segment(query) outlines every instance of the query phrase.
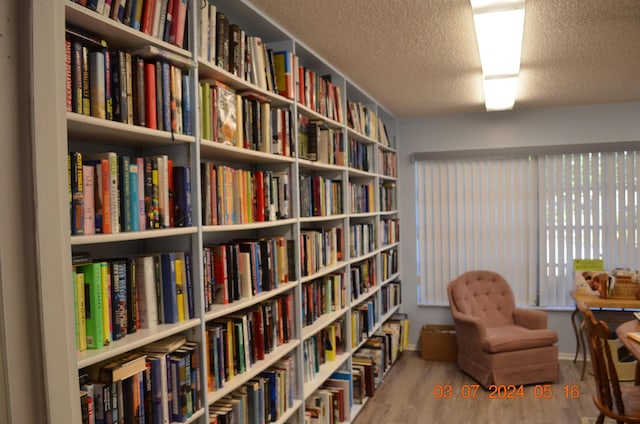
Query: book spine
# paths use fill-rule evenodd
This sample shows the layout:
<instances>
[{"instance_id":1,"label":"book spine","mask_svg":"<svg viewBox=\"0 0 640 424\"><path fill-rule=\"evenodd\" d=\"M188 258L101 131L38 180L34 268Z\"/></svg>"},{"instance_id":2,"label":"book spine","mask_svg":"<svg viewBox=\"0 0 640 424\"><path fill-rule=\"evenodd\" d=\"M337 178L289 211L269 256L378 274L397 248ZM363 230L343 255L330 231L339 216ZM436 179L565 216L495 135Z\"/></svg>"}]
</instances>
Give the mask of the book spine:
<instances>
[{"instance_id":1,"label":"book spine","mask_svg":"<svg viewBox=\"0 0 640 424\"><path fill-rule=\"evenodd\" d=\"M130 160L129 156L123 155L119 157L119 165L120 201L121 229L124 232L128 232L132 231L131 209L130 176Z\"/></svg>"},{"instance_id":2,"label":"book spine","mask_svg":"<svg viewBox=\"0 0 640 424\"><path fill-rule=\"evenodd\" d=\"M89 116L91 115L91 107L90 84L90 76L89 53L89 48L86 46L82 46L82 114Z\"/></svg>"},{"instance_id":3,"label":"book spine","mask_svg":"<svg viewBox=\"0 0 640 424\"><path fill-rule=\"evenodd\" d=\"M83 169L82 154L79 152L71 152L69 158L69 171L71 202L71 235L79 235L84 234L84 210L83 187L84 178L83 177Z\"/></svg>"},{"instance_id":4,"label":"book spine","mask_svg":"<svg viewBox=\"0 0 640 424\"><path fill-rule=\"evenodd\" d=\"M104 58L105 66L104 71L105 77L104 84L105 106L105 113L106 119L113 121L114 119L114 98L112 82L114 77L112 76L113 70L111 56L110 52L106 49L104 49Z\"/></svg>"},{"instance_id":5,"label":"book spine","mask_svg":"<svg viewBox=\"0 0 640 424\"><path fill-rule=\"evenodd\" d=\"M144 92L145 98L144 102L145 106L144 108L145 112L145 123L148 128L157 129L156 100L156 77L155 64L147 61L144 65Z\"/></svg>"},{"instance_id":6,"label":"book spine","mask_svg":"<svg viewBox=\"0 0 640 424\"><path fill-rule=\"evenodd\" d=\"M86 300L84 278L84 274L75 268L74 269L73 275L74 279L73 283L74 285L74 294L76 294L76 298L77 306L76 311L77 333L77 348L79 351L83 351L87 349L86 328Z\"/></svg>"},{"instance_id":7,"label":"book spine","mask_svg":"<svg viewBox=\"0 0 640 424\"><path fill-rule=\"evenodd\" d=\"M95 234L95 219L94 198L96 189L95 184L95 167L92 165L83 165L82 175L83 181L82 189L83 193L83 214L84 218L83 229L85 235Z\"/></svg>"},{"instance_id":8,"label":"book spine","mask_svg":"<svg viewBox=\"0 0 640 424\"><path fill-rule=\"evenodd\" d=\"M86 315L87 349L101 349L104 345L103 327L102 294L101 269L100 263L93 263L77 267L84 274L85 292L85 311Z\"/></svg>"},{"instance_id":9,"label":"book spine","mask_svg":"<svg viewBox=\"0 0 640 424\"><path fill-rule=\"evenodd\" d=\"M132 77L133 87L132 95L133 107L133 124L141 126L147 126L146 119L147 116L145 100L145 65L143 59L137 56L132 56L132 71L133 79ZM150 108L156 104L149 103Z\"/></svg>"},{"instance_id":10,"label":"book spine","mask_svg":"<svg viewBox=\"0 0 640 424\"><path fill-rule=\"evenodd\" d=\"M131 231L140 231L138 206L138 170L137 163L134 162L129 164L129 210L129 214L131 225Z\"/></svg>"},{"instance_id":11,"label":"book spine","mask_svg":"<svg viewBox=\"0 0 640 424\"><path fill-rule=\"evenodd\" d=\"M108 262L100 262L102 295L103 315L103 334L106 345L113 340L111 318L112 311L111 300L111 283L110 268Z\"/></svg>"},{"instance_id":12,"label":"book spine","mask_svg":"<svg viewBox=\"0 0 640 424\"><path fill-rule=\"evenodd\" d=\"M176 294L176 282L175 259L175 253L166 253L161 255L162 282L163 292L163 302L164 318L163 323L174 323L178 322L178 316Z\"/></svg>"},{"instance_id":13,"label":"book spine","mask_svg":"<svg viewBox=\"0 0 640 424\"><path fill-rule=\"evenodd\" d=\"M146 222L145 199L145 183L146 179L145 172L145 167L144 158L140 157L136 157L137 179L137 210L139 230L144 232L146 229Z\"/></svg>"}]
</instances>

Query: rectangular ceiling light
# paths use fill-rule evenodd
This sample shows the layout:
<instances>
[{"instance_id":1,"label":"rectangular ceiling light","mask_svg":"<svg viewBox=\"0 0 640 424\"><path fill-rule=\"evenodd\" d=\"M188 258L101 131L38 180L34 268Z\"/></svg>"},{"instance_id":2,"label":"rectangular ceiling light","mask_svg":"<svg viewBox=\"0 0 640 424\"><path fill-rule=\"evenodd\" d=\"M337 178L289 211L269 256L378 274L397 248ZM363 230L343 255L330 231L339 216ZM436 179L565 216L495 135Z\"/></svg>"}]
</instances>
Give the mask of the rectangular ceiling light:
<instances>
[{"instance_id":1,"label":"rectangular ceiling light","mask_svg":"<svg viewBox=\"0 0 640 424\"><path fill-rule=\"evenodd\" d=\"M524 0L471 0L477 39L483 75L485 99L487 110L500 110L494 107L498 104L511 104L501 109L512 109L515 99L515 91L513 92L514 100L496 103L491 99L491 109L489 103L489 98L494 99L501 96L505 88L501 88L501 92L495 95L490 90L494 87L504 87L517 88L517 74L519 74L524 24ZM501 83L497 81L499 77L504 77L505 81Z\"/></svg>"},{"instance_id":2,"label":"rectangular ceiling light","mask_svg":"<svg viewBox=\"0 0 640 424\"><path fill-rule=\"evenodd\" d=\"M483 78L483 83L486 111L492 111L512 109L514 105L517 90L518 80L518 75L508 77L488 78Z\"/></svg>"}]
</instances>

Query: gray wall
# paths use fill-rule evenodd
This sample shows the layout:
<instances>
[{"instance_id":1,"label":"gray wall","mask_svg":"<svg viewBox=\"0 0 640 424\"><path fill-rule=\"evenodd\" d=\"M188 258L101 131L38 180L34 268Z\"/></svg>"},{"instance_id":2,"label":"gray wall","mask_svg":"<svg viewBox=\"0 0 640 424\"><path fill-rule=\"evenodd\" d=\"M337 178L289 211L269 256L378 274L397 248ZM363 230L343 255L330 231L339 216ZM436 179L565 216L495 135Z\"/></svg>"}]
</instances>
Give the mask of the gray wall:
<instances>
[{"instance_id":1,"label":"gray wall","mask_svg":"<svg viewBox=\"0 0 640 424\"><path fill-rule=\"evenodd\" d=\"M399 180L399 196L401 227L401 275L403 287L403 312L410 314L410 343L419 344L419 329L425 323L452 323L448 307L418 306L416 296L417 277L416 272L415 243L416 239L415 210L412 206L415 202L414 168L409 156L415 152L431 152L455 150L509 147L544 146L552 145L640 141L640 103L620 103L613 104L527 110L457 115L446 115L400 120L398 158ZM571 311L549 311L549 327L558 330L560 338L559 346L561 354L575 354L575 338L570 319Z\"/></svg>"}]
</instances>

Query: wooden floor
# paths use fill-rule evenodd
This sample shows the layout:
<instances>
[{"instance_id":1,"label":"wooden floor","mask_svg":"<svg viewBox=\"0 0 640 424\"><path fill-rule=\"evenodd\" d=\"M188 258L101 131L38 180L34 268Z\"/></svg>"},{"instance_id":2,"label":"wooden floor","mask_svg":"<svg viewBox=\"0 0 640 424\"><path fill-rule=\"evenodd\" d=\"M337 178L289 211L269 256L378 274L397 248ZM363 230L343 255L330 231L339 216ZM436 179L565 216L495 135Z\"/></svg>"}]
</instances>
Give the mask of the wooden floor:
<instances>
[{"instance_id":1,"label":"wooden floor","mask_svg":"<svg viewBox=\"0 0 640 424\"><path fill-rule=\"evenodd\" d=\"M597 417L598 412L592 400L593 386L593 378L587 373L584 382L580 380L581 365L568 361L560 361L560 381L550 386L551 392L547 399L536 399L536 386L525 386L523 398L509 399L490 399L490 393L480 388L472 399L473 380L461 372L454 363L424 361L419 356L419 352L405 351L389 372L373 398L369 400L355 420L354 424L405 424L428 423L439 424L462 423L521 423L554 424L562 423L581 424L581 417ZM453 395L450 399L437 398L440 394L439 388L450 384ZM545 396L539 387L537 393L539 397ZM568 396L565 395L565 384L568 388ZM614 422L606 419L606 423Z\"/></svg>"}]
</instances>

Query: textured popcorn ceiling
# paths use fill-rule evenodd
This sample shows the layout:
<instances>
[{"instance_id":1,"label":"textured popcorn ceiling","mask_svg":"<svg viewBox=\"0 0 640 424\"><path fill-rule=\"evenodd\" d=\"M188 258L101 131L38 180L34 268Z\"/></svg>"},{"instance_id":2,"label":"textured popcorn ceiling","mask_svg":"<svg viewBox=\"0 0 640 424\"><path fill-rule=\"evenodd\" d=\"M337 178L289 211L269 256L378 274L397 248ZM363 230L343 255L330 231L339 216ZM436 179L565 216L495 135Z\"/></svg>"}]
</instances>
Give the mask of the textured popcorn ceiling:
<instances>
[{"instance_id":1,"label":"textured popcorn ceiling","mask_svg":"<svg viewBox=\"0 0 640 424\"><path fill-rule=\"evenodd\" d=\"M469 0L249 0L302 43L318 54L397 117L407 117L484 111L480 64ZM525 26L519 86L515 109L633 101L640 101L640 0L526 0Z\"/></svg>"}]
</instances>

